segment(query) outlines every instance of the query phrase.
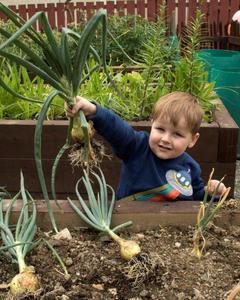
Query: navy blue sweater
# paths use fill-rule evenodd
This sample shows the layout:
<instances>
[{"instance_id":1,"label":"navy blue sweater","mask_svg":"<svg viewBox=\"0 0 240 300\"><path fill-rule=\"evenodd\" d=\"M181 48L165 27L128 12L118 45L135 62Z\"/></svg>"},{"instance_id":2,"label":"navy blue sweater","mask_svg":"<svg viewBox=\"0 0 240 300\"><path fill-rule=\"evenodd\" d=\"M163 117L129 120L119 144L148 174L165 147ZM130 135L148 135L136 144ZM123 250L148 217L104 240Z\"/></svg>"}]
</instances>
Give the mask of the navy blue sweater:
<instances>
[{"instance_id":1,"label":"navy blue sweater","mask_svg":"<svg viewBox=\"0 0 240 300\"><path fill-rule=\"evenodd\" d=\"M124 121L117 115L111 111L97 105L97 112L91 119L97 132L109 142L114 152L122 161L121 175L117 192L117 200L140 192L147 191L144 195L138 195L136 199L145 201L146 200L154 201L183 199L184 200L202 200L204 195L204 184L201 178L201 170L199 164L189 155L185 153L176 158L164 160L157 157L151 150L148 143L149 135L147 132L134 130L128 123ZM157 191L148 191L157 188Z\"/></svg>"}]
</instances>

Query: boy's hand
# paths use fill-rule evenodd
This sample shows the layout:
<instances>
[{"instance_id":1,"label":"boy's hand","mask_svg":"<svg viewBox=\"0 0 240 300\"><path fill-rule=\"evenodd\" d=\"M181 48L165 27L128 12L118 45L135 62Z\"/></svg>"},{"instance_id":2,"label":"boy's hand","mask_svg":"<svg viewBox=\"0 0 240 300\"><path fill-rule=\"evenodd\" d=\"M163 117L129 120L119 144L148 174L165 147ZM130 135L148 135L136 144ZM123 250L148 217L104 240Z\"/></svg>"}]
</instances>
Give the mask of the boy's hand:
<instances>
[{"instance_id":1,"label":"boy's hand","mask_svg":"<svg viewBox=\"0 0 240 300\"><path fill-rule=\"evenodd\" d=\"M96 105L83 97L77 96L75 105L74 105L71 109L65 101L64 106L64 107L66 114L67 117L73 117L77 114L79 110L82 110L86 116L94 115L96 112Z\"/></svg>"},{"instance_id":2,"label":"boy's hand","mask_svg":"<svg viewBox=\"0 0 240 300\"><path fill-rule=\"evenodd\" d=\"M213 194L217 187L219 183L219 181L217 180L211 180L209 184L209 188L208 193L210 196ZM220 183L220 184L217 191L216 196L220 196L225 192L227 188L226 187L223 183Z\"/></svg>"}]
</instances>

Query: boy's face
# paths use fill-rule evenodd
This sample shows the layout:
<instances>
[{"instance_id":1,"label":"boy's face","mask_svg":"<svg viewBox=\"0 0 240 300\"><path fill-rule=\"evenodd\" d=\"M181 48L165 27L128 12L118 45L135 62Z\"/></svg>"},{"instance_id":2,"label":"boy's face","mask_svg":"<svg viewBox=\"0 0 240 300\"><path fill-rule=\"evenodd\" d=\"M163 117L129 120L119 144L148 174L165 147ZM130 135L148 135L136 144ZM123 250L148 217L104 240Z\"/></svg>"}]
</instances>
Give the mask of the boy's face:
<instances>
[{"instance_id":1,"label":"boy's face","mask_svg":"<svg viewBox=\"0 0 240 300\"><path fill-rule=\"evenodd\" d=\"M192 134L185 121L182 117L176 127L170 122L169 118L165 118L163 119L158 119L154 120L152 124L151 131L149 139L149 145L154 154L158 157L162 159L168 159L175 158L181 155L186 149L194 146L197 141L199 137L199 133Z\"/></svg>"}]
</instances>

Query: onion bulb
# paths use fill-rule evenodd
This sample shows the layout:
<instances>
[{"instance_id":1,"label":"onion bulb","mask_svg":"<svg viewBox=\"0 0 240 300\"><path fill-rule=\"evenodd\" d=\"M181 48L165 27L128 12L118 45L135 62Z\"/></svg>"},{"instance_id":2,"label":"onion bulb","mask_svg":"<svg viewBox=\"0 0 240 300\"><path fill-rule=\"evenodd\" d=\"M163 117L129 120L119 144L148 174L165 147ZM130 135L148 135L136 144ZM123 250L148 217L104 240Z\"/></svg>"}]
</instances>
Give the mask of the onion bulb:
<instances>
[{"instance_id":1,"label":"onion bulb","mask_svg":"<svg viewBox=\"0 0 240 300\"><path fill-rule=\"evenodd\" d=\"M121 242L119 243L120 247L120 253L122 258L126 260L131 260L131 259L139 254L140 254L141 250L139 244L132 240L127 240L121 239Z\"/></svg>"},{"instance_id":2,"label":"onion bulb","mask_svg":"<svg viewBox=\"0 0 240 300\"><path fill-rule=\"evenodd\" d=\"M35 275L35 271L34 267L30 266L28 266L21 272L15 276L12 280L10 284L10 290L13 295L17 296L21 295L25 293L34 292L38 290L40 286L38 278L36 274Z\"/></svg>"},{"instance_id":3,"label":"onion bulb","mask_svg":"<svg viewBox=\"0 0 240 300\"><path fill-rule=\"evenodd\" d=\"M138 243L132 240L126 240L121 238L117 235L111 230L109 228L108 232L111 237L119 244L120 248L120 254L122 258L126 260L130 260L134 257L140 254L141 250L141 249Z\"/></svg>"},{"instance_id":4,"label":"onion bulb","mask_svg":"<svg viewBox=\"0 0 240 300\"><path fill-rule=\"evenodd\" d=\"M73 120L73 125L71 133L72 140L76 143L77 142L81 144L84 144L84 134L83 130L81 126L80 118L79 117L75 117ZM88 131L89 139L90 141L93 135L93 128L92 123L88 122Z\"/></svg>"}]
</instances>

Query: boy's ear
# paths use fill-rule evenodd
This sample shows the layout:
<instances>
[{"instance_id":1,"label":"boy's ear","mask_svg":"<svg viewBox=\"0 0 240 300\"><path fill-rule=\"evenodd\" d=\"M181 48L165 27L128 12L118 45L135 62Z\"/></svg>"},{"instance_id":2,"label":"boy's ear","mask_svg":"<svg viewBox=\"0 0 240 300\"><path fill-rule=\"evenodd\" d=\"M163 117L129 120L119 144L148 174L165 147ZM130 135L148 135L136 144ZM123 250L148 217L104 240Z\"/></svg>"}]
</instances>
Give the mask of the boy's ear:
<instances>
[{"instance_id":1,"label":"boy's ear","mask_svg":"<svg viewBox=\"0 0 240 300\"><path fill-rule=\"evenodd\" d=\"M192 148L196 143L199 138L200 134L198 133L194 134L192 137L192 141L189 143L188 148Z\"/></svg>"}]
</instances>

